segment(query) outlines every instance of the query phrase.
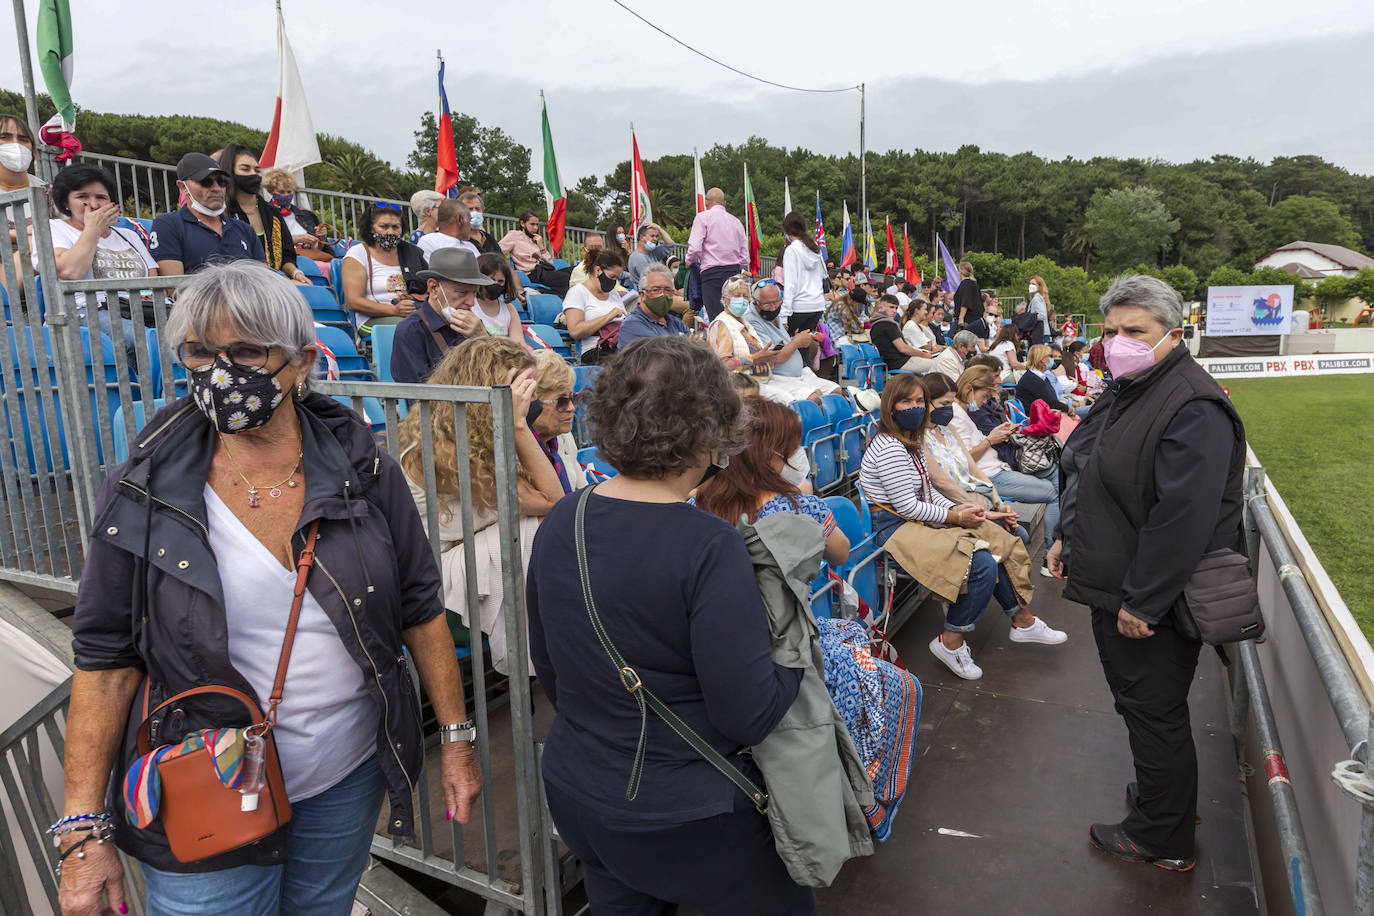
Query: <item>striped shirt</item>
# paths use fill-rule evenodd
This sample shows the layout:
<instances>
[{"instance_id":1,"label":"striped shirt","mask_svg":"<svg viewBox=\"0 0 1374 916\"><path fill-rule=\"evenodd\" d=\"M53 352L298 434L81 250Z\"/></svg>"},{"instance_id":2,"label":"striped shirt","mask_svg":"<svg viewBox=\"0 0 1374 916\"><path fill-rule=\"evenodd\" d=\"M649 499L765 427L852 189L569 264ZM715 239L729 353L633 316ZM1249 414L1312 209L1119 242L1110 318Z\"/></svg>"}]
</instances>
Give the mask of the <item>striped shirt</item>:
<instances>
[{"instance_id":1,"label":"striped shirt","mask_svg":"<svg viewBox=\"0 0 1374 916\"><path fill-rule=\"evenodd\" d=\"M905 519L933 523L944 523L948 517L948 511L955 505L932 486L920 450L914 453L905 445L890 435L881 433L874 438L865 451L860 469L860 485L870 502L883 503Z\"/></svg>"}]
</instances>

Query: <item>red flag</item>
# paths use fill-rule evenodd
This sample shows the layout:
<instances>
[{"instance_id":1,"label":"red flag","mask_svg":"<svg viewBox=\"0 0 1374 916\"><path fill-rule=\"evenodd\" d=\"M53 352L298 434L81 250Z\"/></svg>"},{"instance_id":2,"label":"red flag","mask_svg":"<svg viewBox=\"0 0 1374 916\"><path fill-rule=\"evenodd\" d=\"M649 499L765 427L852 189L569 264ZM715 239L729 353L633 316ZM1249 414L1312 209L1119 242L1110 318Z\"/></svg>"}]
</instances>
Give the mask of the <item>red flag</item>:
<instances>
[{"instance_id":1,"label":"red flag","mask_svg":"<svg viewBox=\"0 0 1374 916\"><path fill-rule=\"evenodd\" d=\"M918 271L913 265L906 224L904 223L903 227L904 249L904 276L907 283L918 284L922 282L922 278Z\"/></svg>"},{"instance_id":2,"label":"red flag","mask_svg":"<svg viewBox=\"0 0 1374 916\"><path fill-rule=\"evenodd\" d=\"M748 176L747 162L744 166L744 177L747 233L748 237L749 257L749 271L751 276L758 274L761 266L760 251L761 247L756 203L751 183Z\"/></svg>"},{"instance_id":3,"label":"red flag","mask_svg":"<svg viewBox=\"0 0 1374 916\"><path fill-rule=\"evenodd\" d=\"M887 266L886 273L894 275L898 272L897 253L889 216L886 223L886 258Z\"/></svg>"},{"instance_id":4,"label":"red flag","mask_svg":"<svg viewBox=\"0 0 1374 916\"><path fill-rule=\"evenodd\" d=\"M452 129L452 122L444 85L444 63L441 57L439 64L438 81L441 109L438 123L437 166L434 190L449 197L456 197L459 175Z\"/></svg>"},{"instance_id":5,"label":"red flag","mask_svg":"<svg viewBox=\"0 0 1374 916\"><path fill-rule=\"evenodd\" d=\"M632 168L631 211L631 240L637 240L639 227L653 221L653 217L644 170L637 143L637 139L632 128L632 145L633 149Z\"/></svg>"}]
</instances>

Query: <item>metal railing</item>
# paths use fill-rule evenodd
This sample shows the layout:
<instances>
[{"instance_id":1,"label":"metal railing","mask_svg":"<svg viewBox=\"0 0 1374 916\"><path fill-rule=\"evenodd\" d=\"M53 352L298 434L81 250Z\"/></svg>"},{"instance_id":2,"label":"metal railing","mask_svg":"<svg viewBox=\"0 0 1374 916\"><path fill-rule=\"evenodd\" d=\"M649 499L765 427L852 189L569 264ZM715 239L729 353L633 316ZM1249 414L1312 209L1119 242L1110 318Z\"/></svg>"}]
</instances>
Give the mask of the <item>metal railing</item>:
<instances>
[{"instance_id":1,"label":"metal railing","mask_svg":"<svg viewBox=\"0 0 1374 916\"><path fill-rule=\"evenodd\" d=\"M1356 876L1353 913L1357 916L1374 916L1374 782L1371 778L1369 744L1374 735L1374 714L1324 616L1311 587L1269 505L1263 468L1252 466L1245 470L1245 528L1253 572L1258 575L1261 544L1269 555L1350 752L1351 759L1334 763L1332 777L1345 794L1362 804L1361 835L1356 860ZM1256 644L1249 640L1236 645L1237 668L1232 684L1231 729L1242 758L1247 717L1253 720L1264 767L1293 907L1297 913L1318 916L1325 912L1304 829Z\"/></svg>"}]
</instances>

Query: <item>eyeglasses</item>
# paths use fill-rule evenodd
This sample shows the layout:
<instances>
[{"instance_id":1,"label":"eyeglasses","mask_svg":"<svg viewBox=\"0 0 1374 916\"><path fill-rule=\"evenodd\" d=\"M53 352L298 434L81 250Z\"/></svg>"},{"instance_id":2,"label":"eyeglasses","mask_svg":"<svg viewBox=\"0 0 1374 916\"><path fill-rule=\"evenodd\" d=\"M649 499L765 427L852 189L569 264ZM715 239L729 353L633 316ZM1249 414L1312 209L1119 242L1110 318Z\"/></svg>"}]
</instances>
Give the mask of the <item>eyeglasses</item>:
<instances>
[{"instance_id":1,"label":"eyeglasses","mask_svg":"<svg viewBox=\"0 0 1374 916\"><path fill-rule=\"evenodd\" d=\"M563 395L552 402L555 409L561 411L571 410L575 408L577 401L576 395ZM547 399L541 399L541 403L548 403Z\"/></svg>"},{"instance_id":2,"label":"eyeglasses","mask_svg":"<svg viewBox=\"0 0 1374 916\"><path fill-rule=\"evenodd\" d=\"M219 354L224 354L233 365L245 368L262 369L268 361L272 347L240 341L235 342L220 348L210 348L200 341L187 341L178 346L177 355L182 365L189 370L196 370L210 365Z\"/></svg>"},{"instance_id":3,"label":"eyeglasses","mask_svg":"<svg viewBox=\"0 0 1374 916\"><path fill-rule=\"evenodd\" d=\"M228 188L230 185L230 180L227 175L221 174L212 174L196 182L204 187L219 187Z\"/></svg>"},{"instance_id":4,"label":"eyeglasses","mask_svg":"<svg viewBox=\"0 0 1374 916\"><path fill-rule=\"evenodd\" d=\"M372 205L379 209L400 211L404 208L400 204L381 201L377 201Z\"/></svg>"}]
</instances>

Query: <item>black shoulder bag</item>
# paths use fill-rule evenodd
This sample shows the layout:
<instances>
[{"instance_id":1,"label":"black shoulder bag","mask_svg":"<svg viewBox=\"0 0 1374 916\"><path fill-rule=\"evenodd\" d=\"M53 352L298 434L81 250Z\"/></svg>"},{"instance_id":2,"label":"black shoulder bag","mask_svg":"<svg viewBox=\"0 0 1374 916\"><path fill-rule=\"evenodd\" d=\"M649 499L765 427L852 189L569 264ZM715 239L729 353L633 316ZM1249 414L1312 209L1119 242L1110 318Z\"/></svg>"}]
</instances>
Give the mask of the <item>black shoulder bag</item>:
<instances>
[{"instance_id":1,"label":"black shoulder bag","mask_svg":"<svg viewBox=\"0 0 1374 916\"><path fill-rule=\"evenodd\" d=\"M634 668L629 665L611 640L597 612L591 588L585 541L585 511L589 496L594 487L587 487L582 490L577 503L575 518L575 546L584 602L594 631L615 668L621 684L636 699L641 717L640 733L625 797L628 802L636 798L642 773L645 750L647 722L647 708L651 708L663 721L699 754L745 793L762 815L767 813L768 795L721 755L643 684Z\"/></svg>"}]
</instances>

